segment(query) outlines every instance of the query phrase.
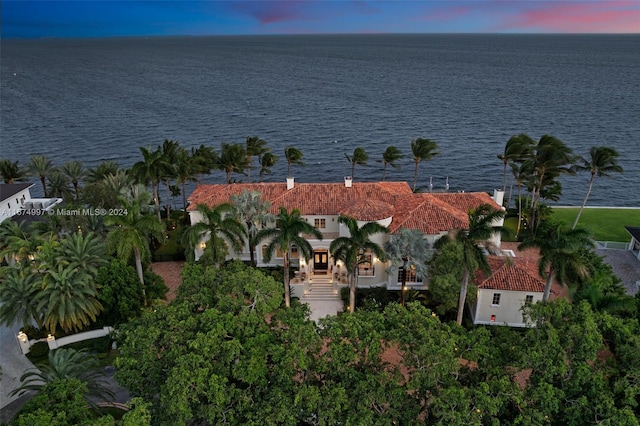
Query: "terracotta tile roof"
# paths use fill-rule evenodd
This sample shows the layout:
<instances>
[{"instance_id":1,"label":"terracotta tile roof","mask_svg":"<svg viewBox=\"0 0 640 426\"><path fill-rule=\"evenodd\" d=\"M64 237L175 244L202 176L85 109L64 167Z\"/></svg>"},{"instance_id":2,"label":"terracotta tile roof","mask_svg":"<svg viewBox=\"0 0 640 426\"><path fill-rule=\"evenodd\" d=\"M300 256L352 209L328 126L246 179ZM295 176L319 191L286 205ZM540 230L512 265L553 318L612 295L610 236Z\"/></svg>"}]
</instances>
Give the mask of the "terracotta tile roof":
<instances>
[{"instance_id":1,"label":"terracotta tile roof","mask_svg":"<svg viewBox=\"0 0 640 426\"><path fill-rule=\"evenodd\" d=\"M383 201L367 199L365 200L358 200L348 205L339 212L342 215L348 216L361 221L375 221L389 218L393 216L395 211L394 206Z\"/></svg>"},{"instance_id":2,"label":"terracotta tile roof","mask_svg":"<svg viewBox=\"0 0 640 426\"><path fill-rule=\"evenodd\" d=\"M479 289L489 289L511 291L536 292L543 293L545 285L545 280L539 275L538 270L537 263L527 259L517 258L502 256L488 256L487 260L491 269L491 274L488 278L480 271L476 272L475 278L475 282Z\"/></svg>"},{"instance_id":3,"label":"terracotta tile roof","mask_svg":"<svg viewBox=\"0 0 640 426\"><path fill-rule=\"evenodd\" d=\"M287 190L285 183L224 184L201 185L189 196L190 205L188 210L195 210L197 204L202 203L212 206L227 202L231 195L247 190L261 192L264 200L270 201L272 213L278 213L280 206L291 210L296 208L304 215L338 215L345 212L359 220L379 220L389 217L389 211L394 215L389 231L394 232L401 228L418 229L429 235L434 235L454 229L464 229L468 227L468 210L486 202L499 209L499 207L487 193L413 193L407 182L355 182L349 189L342 183L296 183L293 189Z\"/></svg>"}]
</instances>

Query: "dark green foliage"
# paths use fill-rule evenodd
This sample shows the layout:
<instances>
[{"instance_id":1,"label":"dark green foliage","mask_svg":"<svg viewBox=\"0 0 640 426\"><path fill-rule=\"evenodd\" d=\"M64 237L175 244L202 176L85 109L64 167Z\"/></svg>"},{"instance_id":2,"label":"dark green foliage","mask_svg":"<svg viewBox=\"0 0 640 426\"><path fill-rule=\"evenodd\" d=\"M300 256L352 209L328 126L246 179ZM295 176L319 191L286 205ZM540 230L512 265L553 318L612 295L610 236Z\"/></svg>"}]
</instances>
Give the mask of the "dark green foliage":
<instances>
[{"instance_id":1,"label":"dark green foliage","mask_svg":"<svg viewBox=\"0 0 640 426\"><path fill-rule=\"evenodd\" d=\"M85 397L88 392L86 384L73 378L57 379L44 386L39 393L24 405L18 416L11 424L15 426L73 426L77 425L90 426L99 426L115 425L114 419L110 416L99 417L90 409L86 402Z\"/></svg>"}]
</instances>

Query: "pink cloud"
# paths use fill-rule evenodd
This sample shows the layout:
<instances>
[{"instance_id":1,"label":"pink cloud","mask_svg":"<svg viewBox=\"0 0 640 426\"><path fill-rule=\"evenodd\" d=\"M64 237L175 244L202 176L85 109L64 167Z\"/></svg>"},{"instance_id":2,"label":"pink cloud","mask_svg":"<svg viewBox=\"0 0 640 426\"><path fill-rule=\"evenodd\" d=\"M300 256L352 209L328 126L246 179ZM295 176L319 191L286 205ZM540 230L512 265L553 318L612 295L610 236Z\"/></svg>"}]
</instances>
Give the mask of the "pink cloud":
<instances>
[{"instance_id":1,"label":"pink cloud","mask_svg":"<svg viewBox=\"0 0 640 426\"><path fill-rule=\"evenodd\" d=\"M577 32L606 32L617 33L640 32L640 3L635 1L601 1L597 2L555 3L537 3L535 8L519 12L507 18L510 22L503 25L512 29L534 29L555 32L570 33Z\"/></svg>"},{"instance_id":2,"label":"pink cloud","mask_svg":"<svg viewBox=\"0 0 640 426\"><path fill-rule=\"evenodd\" d=\"M269 24L289 21L307 18L309 17L304 7L304 2L294 1L241 1L234 4L234 9L240 13L248 15L255 19L261 24Z\"/></svg>"}]
</instances>

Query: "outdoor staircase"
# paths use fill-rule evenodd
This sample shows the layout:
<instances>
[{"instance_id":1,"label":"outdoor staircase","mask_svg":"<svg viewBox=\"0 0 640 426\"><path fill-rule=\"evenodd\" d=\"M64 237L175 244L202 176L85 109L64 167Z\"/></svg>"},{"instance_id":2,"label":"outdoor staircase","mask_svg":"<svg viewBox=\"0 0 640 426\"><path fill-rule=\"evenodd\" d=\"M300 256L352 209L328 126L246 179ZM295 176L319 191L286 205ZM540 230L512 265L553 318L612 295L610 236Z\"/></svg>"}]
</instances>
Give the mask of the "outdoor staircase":
<instances>
[{"instance_id":1,"label":"outdoor staircase","mask_svg":"<svg viewBox=\"0 0 640 426\"><path fill-rule=\"evenodd\" d=\"M341 301L340 296L338 291L333 289L333 281L330 277L320 276L322 277L314 276L310 280L309 288L302 298L300 302L319 301Z\"/></svg>"}]
</instances>

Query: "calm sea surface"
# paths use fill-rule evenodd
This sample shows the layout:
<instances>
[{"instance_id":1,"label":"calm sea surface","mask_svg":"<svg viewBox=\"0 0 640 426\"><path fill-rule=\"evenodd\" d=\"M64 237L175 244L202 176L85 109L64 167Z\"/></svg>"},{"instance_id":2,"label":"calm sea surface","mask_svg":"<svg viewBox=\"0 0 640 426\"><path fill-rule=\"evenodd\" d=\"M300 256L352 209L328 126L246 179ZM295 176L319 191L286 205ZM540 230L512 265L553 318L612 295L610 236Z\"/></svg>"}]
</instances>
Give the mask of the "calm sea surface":
<instances>
[{"instance_id":1,"label":"calm sea surface","mask_svg":"<svg viewBox=\"0 0 640 426\"><path fill-rule=\"evenodd\" d=\"M177 140L186 148L206 144L219 148L221 142L243 142L248 135L261 135L281 158L268 181L285 181L286 164L282 159L283 148L291 143L303 151L307 167L293 167L297 181L339 182L351 169L344 155L360 145L370 154L369 167L356 167L355 180L380 180L383 166L376 161L391 143L410 155L410 140L423 136L438 142L442 154L420 165L420 186L427 188L431 176L435 190L443 190L448 176L451 191L489 191L502 185L502 163L496 158L511 135L524 132L537 139L545 133L558 137L583 156L594 145L614 146L620 153L625 174L614 179L597 178L590 205L640 206L640 36L472 35L353 35L339 36L203 37L20 41L2 40L0 56L0 156L26 163L31 155L44 154L59 165L70 159L82 160L87 167L109 159L127 167L140 158L138 147L159 145L165 138ZM588 185L587 173L563 180L564 192L560 204L580 204ZM399 169L388 170L387 179L413 181L413 165L407 157ZM223 172L212 175L209 182L223 182Z\"/></svg>"}]
</instances>

